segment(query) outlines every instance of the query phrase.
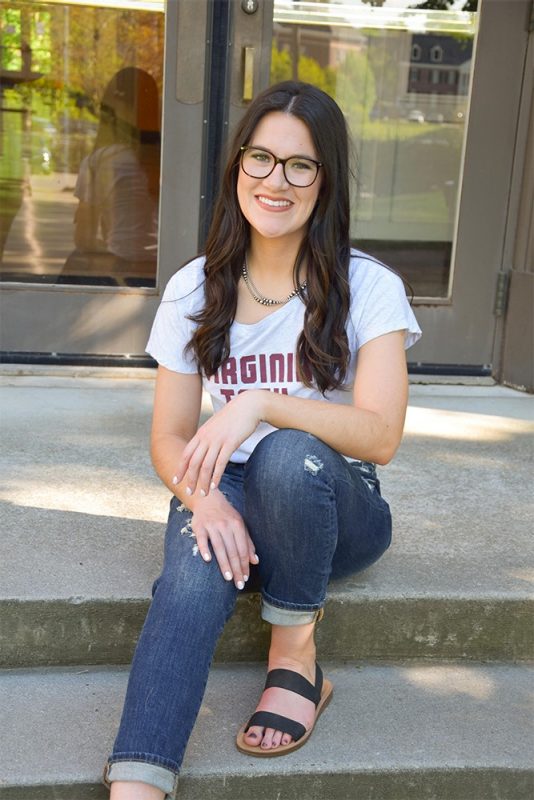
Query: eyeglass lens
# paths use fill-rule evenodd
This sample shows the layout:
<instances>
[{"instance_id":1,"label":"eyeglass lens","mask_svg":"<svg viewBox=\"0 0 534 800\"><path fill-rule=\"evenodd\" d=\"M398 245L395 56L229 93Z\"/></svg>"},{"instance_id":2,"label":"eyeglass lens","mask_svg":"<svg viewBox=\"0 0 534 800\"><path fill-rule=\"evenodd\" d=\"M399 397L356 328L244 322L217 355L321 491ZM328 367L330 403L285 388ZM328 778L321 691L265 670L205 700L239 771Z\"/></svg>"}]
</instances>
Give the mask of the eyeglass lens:
<instances>
[{"instance_id":1,"label":"eyeglass lens","mask_svg":"<svg viewBox=\"0 0 534 800\"><path fill-rule=\"evenodd\" d=\"M287 160L283 166L283 168L286 179L290 184L301 187L305 187L311 185L314 181L317 175L318 167L316 162L296 156ZM265 178L272 172L275 166L275 158L270 152L259 149L251 148L242 151L242 165L245 173L254 178Z\"/></svg>"}]
</instances>

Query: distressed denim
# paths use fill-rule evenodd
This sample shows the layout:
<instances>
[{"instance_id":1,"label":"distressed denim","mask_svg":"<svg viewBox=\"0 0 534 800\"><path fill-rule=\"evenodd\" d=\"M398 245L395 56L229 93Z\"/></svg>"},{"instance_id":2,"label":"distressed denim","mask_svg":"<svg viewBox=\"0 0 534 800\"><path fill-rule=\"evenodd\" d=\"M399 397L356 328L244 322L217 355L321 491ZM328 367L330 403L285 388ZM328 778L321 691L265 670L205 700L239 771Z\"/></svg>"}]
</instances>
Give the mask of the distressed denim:
<instances>
[{"instance_id":1,"label":"distressed denim","mask_svg":"<svg viewBox=\"0 0 534 800\"><path fill-rule=\"evenodd\" d=\"M350 462L313 435L285 428L271 433L260 442L245 465L229 463L219 487L235 508L242 514L259 556L259 565L252 568L246 591L259 587L262 597L262 616L270 623L286 625L302 624L321 618L329 579L360 572L378 559L391 543L391 518L388 504L382 499L374 465L364 462ZM199 554L191 527L191 512L174 497L171 501L165 540L163 571L153 585L153 599L134 655L120 727L105 773L106 780L139 780L160 787L169 799L175 797L178 774L189 737L200 708L216 643L235 606L238 590L222 576L215 558L206 563Z\"/></svg>"}]
</instances>

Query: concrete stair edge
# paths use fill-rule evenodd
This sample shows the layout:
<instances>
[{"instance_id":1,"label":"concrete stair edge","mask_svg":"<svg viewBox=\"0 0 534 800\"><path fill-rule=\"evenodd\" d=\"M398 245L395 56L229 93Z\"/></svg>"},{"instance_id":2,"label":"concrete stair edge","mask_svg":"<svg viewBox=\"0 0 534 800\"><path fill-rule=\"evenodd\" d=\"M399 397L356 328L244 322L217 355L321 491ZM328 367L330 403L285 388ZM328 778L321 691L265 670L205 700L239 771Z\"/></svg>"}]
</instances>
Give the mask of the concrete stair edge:
<instances>
[{"instance_id":1,"label":"concrete stair edge","mask_svg":"<svg viewBox=\"0 0 534 800\"><path fill-rule=\"evenodd\" d=\"M367 597L351 592L330 593L325 612L326 621L317 628L318 645L325 658L345 660L382 658L386 659L461 658L498 661L514 661L534 659L534 599L527 596L475 597L436 596L420 597ZM148 599L107 601L75 598L71 600L40 601L0 600L0 617L2 621L0 668L86 664L129 664L148 606ZM260 620L258 594L249 594L238 598L237 607L220 640L216 655L218 661L256 661L265 658L268 639L268 626Z\"/></svg>"}]
</instances>

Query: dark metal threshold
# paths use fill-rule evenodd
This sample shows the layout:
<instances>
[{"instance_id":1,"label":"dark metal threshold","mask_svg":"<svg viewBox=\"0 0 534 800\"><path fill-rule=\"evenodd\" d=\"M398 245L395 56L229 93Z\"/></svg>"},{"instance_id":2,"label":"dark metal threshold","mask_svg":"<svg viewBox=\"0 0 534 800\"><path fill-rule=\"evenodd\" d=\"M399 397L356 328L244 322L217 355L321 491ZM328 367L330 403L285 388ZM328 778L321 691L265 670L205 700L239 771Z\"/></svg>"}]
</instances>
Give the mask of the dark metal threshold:
<instances>
[{"instance_id":1,"label":"dark metal threshold","mask_svg":"<svg viewBox=\"0 0 534 800\"><path fill-rule=\"evenodd\" d=\"M157 368L157 362L149 356L141 354L135 355L81 354L34 352L0 351L0 363L7 364L36 365L75 366L106 367L145 368Z\"/></svg>"},{"instance_id":2,"label":"dark metal threshold","mask_svg":"<svg viewBox=\"0 0 534 800\"><path fill-rule=\"evenodd\" d=\"M59 353L3 351L0 354L0 363L9 364L74 366L148 368L158 367L156 361L147 355L66 354ZM410 374L417 375L485 377L492 375L491 365L442 364L419 362L408 362L408 370Z\"/></svg>"}]
</instances>

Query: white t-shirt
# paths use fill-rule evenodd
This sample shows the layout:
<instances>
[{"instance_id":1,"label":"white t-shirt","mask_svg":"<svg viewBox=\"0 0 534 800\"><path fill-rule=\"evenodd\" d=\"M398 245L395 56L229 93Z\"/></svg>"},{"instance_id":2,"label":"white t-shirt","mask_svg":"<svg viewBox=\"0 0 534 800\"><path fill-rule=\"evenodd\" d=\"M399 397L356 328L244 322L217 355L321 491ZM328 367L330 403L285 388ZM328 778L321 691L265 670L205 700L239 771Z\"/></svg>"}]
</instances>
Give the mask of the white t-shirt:
<instances>
[{"instance_id":1,"label":"white t-shirt","mask_svg":"<svg viewBox=\"0 0 534 800\"><path fill-rule=\"evenodd\" d=\"M353 249L349 270L351 303L346 328L351 356L345 387L322 394L318 389L305 386L296 377L296 344L303 327L305 306L298 295L258 322L253 324L233 323L230 330L230 355L214 376L202 378L204 389L210 394L214 412L218 411L238 393L248 389L265 389L293 396L351 404L358 349L368 341L384 334L399 330L405 330L405 348L411 347L420 337L421 332L407 299L402 281L398 276L374 259ZM188 317L204 306L204 257L199 257L182 268L169 280L156 315L146 350L160 364L170 370L190 374L200 372L192 354L183 350L191 338L195 325ZM263 422L230 458L233 462L244 463L262 438L275 429L268 424Z\"/></svg>"},{"instance_id":2,"label":"white t-shirt","mask_svg":"<svg viewBox=\"0 0 534 800\"><path fill-rule=\"evenodd\" d=\"M109 252L129 261L157 261L157 206L149 192L147 177L132 149L126 145L116 144L99 148L82 160L74 192L78 199L97 208L101 236Z\"/></svg>"}]
</instances>

